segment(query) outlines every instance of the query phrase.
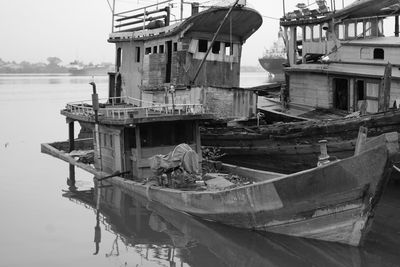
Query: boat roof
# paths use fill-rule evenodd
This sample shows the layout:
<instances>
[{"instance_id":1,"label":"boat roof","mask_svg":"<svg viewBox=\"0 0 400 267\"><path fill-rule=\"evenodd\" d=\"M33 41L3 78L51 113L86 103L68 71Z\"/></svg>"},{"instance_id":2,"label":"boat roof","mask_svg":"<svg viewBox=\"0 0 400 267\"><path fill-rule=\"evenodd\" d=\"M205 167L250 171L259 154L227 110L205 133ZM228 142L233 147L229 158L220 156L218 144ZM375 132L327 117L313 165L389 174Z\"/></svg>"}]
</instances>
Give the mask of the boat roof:
<instances>
[{"instance_id":1,"label":"boat roof","mask_svg":"<svg viewBox=\"0 0 400 267\"><path fill-rule=\"evenodd\" d=\"M306 17L298 19L291 20L287 20L284 17L281 21L281 26L291 26L298 25L315 24L324 22L333 19L339 20L348 19L355 19L360 18L373 17L392 16L400 14L400 0L356 0L356 1L342 9L327 13L317 18L312 18Z\"/></svg>"},{"instance_id":2,"label":"boat roof","mask_svg":"<svg viewBox=\"0 0 400 267\"><path fill-rule=\"evenodd\" d=\"M167 37L181 33L184 34L191 32L206 32L215 33L228 11L230 7L214 7L203 11L188 18L182 22L172 25L156 29L149 29L132 32L121 32L111 33L110 36L109 41L121 41L121 39L132 40L148 40ZM235 7L232 12L229 19L225 22L221 29L220 34L232 35L236 37L242 42L246 41L262 24L262 17L256 10L245 7Z\"/></svg>"},{"instance_id":3,"label":"boat roof","mask_svg":"<svg viewBox=\"0 0 400 267\"><path fill-rule=\"evenodd\" d=\"M385 16L399 14L400 2L399 0L357 0L348 6L342 9L337 11L331 15L334 18L344 18L348 19L353 18L360 18L374 16Z\"/></svg>"},{"instance_id":4,"label":"boat roof","mask_svg":"<svg viewBox=\"0 0 400 267\"><path fill-rule=\"evenodd\" d=\"M360 77L381 79L384 75L385 67L387 62L383 62L379 65L371 65L349 64L338 63L320 64L301 64L294 67L286 68L286 71L291 72L321 73L329 75L354 76ZM400 70L397 68L392 68L392 79L400 79Z\"/></svg>"}]
</instances>

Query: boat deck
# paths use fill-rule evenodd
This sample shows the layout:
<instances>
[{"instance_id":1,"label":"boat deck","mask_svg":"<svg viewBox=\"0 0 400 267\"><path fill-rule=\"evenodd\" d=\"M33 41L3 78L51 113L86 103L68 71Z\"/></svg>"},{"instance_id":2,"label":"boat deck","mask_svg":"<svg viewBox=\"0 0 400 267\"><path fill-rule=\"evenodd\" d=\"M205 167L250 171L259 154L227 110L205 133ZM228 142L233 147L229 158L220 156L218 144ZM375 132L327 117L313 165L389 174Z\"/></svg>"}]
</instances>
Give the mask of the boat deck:
<instances>
[{"instance_id":1,"label":"boat deck","mask_svg":"<svg viewBox=\"0 0 400 267\"><path fill-rule=\"evenodd\" d=\"M148 102L128 97L112 97L114 98L100 99L104 102L100 106L98 113L98 117L100 122L112 124L125 124L161 120L165 121L172 120L189 120L195 117L206 119L212 118L212 114L207 114L204 108L201 104L164 104ZM91 103L91 99L67 104L65 109L61 110L61 114L72 119L90 122L94 122L95 118L95 112Z\"/></svg>"}]
</instances>

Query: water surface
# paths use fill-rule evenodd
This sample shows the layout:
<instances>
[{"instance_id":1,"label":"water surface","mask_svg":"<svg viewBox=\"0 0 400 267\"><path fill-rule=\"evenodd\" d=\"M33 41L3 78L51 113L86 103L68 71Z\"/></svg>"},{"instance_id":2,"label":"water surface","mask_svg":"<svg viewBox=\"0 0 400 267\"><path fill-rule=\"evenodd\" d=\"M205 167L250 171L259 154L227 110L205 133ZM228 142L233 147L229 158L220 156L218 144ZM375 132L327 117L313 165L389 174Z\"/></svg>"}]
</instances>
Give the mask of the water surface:
<instances>
[{"instance_id":1,"label":"water surface","mask_svg":"<svg viewBox=\"0 0 400 267\"><path fill-rule=\"evenodd\" d=\"M93 186L93 176L83 171L76 169L77 190L83 192L71 194L66 181L69 174L69 166L64 162L40 153L40 143L64 140L68 139L68 127L60 111L67 102L90 99L92 90L88 83L92 81L92 77L54 76L0 76L0 171L1 183L0 266L400 266L400 258L398 252L400 245L400 187L392 183L379 206L375 222L364 248L355 248L341 245L276 235L255 233L200 221L128 195L116 188L101 189L101 207L99 211L95 210L96 190L90 190ZM242 86L256 85L267 82L264 73L242 75ZM100 97L106 97L107 87L107 77L95 77ZM98 254L94 243L97 222L101 233Z\"/></svg>"}]
</instances>

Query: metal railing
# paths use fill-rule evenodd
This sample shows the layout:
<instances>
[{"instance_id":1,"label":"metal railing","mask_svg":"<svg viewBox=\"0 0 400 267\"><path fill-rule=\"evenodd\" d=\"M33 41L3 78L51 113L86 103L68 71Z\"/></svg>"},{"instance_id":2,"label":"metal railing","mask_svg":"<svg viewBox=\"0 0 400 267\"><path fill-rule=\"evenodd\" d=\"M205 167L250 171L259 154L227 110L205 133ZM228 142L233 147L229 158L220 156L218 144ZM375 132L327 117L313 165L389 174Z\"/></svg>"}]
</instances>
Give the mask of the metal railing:
<instances>
[{"instance_id":1,"label":"metal railing","mask_svg":"<svg viewBox=\"0 0 400 267\"><path fill-rule=\"evenodd\" d=\"M104 104L100 104L100 108L98 114L100 118L105 118L115 120L124 120L136 118L154 117L158 116L175 115L202 114L206 113L202 104L163 104L144 101L129 97L113 97L111 98L103 99L99 100L104 102ZM66 111L75 115L87 117L91 117L94 116L94 111L91 105L91 100L85 100L83 101L68 103L66 106Z\"/></svg>"}]
</instances>

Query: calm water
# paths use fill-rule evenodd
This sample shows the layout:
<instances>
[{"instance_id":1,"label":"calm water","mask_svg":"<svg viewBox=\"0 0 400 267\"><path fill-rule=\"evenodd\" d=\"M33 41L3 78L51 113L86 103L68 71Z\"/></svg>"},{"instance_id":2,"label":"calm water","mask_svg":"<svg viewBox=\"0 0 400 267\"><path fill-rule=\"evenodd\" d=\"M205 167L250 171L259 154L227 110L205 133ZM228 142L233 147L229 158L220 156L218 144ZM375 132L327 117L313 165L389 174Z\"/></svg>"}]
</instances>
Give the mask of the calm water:
<instances>
[{"instance_id":1,"label":"calm water","mask_svg":"<svg viewBox=\"0 0 400 267\"><path fill-rule=\"evenodd\" d=\"M47 76L0 76L0 175L1 179L0 266L286 266L400 266L400 186L391 183L378 209L375 223L364 248L359 249L341 245L267 234L260 234L203 222L158 206L141 199L135 199L115 188L105 188L100 191L101 207L97 217L95 206L96 192L90 190L93 186L93 177L84 171L76 170L77 186L81 193L77 194L67 193L68 164L40 152L40 143L67 139L68 129L60 110L66 102L90 99L91 88L87 83L93 80L89 77ZM247 86L265 83L267 79L262 72L242 75L242 85ZM106 97L107 77L94 78L98 86L100 97ZM95 227L98 223L97 233L102 232L96 256Z\"/></svg>"}]
</instances>

